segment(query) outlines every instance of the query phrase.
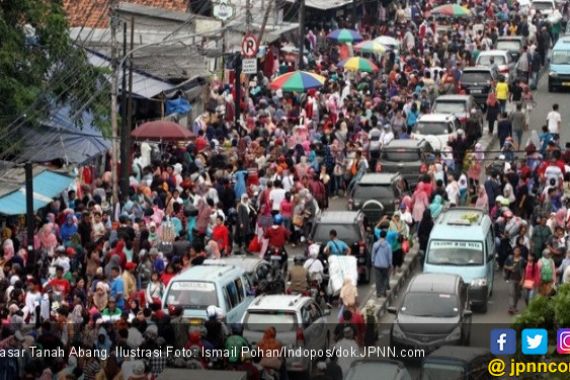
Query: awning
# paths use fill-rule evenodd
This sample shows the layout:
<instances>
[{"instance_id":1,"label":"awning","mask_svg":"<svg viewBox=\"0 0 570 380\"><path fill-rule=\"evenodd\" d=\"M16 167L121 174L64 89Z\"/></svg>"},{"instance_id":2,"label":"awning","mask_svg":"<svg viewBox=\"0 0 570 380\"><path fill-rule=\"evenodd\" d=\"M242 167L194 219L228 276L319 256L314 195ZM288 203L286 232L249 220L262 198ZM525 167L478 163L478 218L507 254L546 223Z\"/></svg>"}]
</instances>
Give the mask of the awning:
<instances>
[{"instance_id":1,"label":"awning","mask_svg":"<svg viewBox=\"0 0 570 380\"><path fill-rule=\"evenodd\" d=\"M59 194L68 189L74 180L73 177L58 173L48 170L46 170L34 176L33 183L34 194L33 207L35 211L49 204L53 198L58 196ZM25 186L24 186L0 197L0 214L9 215L22 215L26 213L26 195Z\"/></svg>"},{"instance_id":2,"label":"awning","mask_svg":"<svg viewBox=\"0 0 570 380\"><path fill-rule=\"evenodd\" d=\"M352 4L354 2L351 0L305 0L305 6L311 8L322 10L326 10L335 9L344 6L348 4ZM286 0L287 2L292 3L296 3L298 0Z\"/></svg>"},{"instance_id":3,"label":"awning","mask_svg":"<svg viewBox=\"0 0 570 380\"><path fill-rule=\"evenodd\" d=\"M141 74L133 70L133 84L132 93L141 97L148 98L152 98L158 95L162 92L166 92L176 88L175 86L160 80L155 79L149 76ZM107 58L87 51L87 57L90 64L99 68L111 68L111 62ZM119 78L119 89L121 89L122 83L122 69Z\"/></svg>"}]
</instances>

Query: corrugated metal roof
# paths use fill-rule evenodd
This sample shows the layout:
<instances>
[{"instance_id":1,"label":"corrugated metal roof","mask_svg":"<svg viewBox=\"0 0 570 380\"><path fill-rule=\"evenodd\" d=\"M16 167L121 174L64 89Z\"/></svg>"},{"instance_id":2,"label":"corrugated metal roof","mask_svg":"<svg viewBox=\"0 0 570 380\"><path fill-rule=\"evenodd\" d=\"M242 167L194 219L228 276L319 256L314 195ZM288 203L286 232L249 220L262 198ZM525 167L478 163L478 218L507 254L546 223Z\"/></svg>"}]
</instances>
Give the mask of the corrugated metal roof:
<instances>
[{"instance_id":1,"label":"corrugated metal roof","mask_svg":"<svg viewBox=\"0 0 570 380\"><path fill-rule=\"evenodd\" d=\"M160 80L134 72L133 75L133 94L146 98L152 98L162 92L166 92L175 88L175 86ZM101 56L88 52L87 54L89 62L94 66L104 68L110 68L111 64L109 60ZM119 88L121 88L121 79L119 79ZM119 76L122 77L122 72Z\"/></svg>"}]
</instances>

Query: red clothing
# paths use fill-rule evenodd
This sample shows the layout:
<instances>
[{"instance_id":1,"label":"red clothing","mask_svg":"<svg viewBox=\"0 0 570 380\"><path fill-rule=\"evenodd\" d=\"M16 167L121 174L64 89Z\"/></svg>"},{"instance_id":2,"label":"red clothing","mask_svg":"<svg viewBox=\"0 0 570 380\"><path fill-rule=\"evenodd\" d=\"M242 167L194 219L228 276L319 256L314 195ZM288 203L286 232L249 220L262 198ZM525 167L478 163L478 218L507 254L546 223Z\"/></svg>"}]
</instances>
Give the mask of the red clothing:
<instances>
[{"instance_id":1,"label":"red clothing","mask_svg":"<svg viewBox=\"0 0 570 380\"><path fill-rule=\"evenodd\" d=\"M280 211L281 215L285 218L292 218L293 212L293 203L290 201L285 200L287 199L283 199L280 205Z\"/></svg>"},{"instance_id":2,"label":"red clothing","mask_svg":"<svg viewBox=\"0 0 570 380\"><path fill-rule=\"evenodd\" d=\"M267 230L265 234L265 238L269 239L269 247L283 248L285 245L290 234L288 230L281 226L277 227L273 226Z\"/></svg>"},{"instance_id":3,"label":"red clothing","mask_svg":"<svg viewBox=\"0 0 570 380\"><path fill-rule=\"evenodd\" d=\"M223 225L217 225L213 228L211 238L213 240L217 243L220 250L227 253L229 250L229 231L226 226L222 224Z\"/></svg>"},{"instance_id":4,"label":"red clothing","mask_svg":"<svg viewBox=\"0 0 570 380\"><path fill-rule=\"evenodd\" d=\"M166 273L166 272L162 274L161 279L161 280L165 287L168 286L168 285L171 280L175 275L174 273Z\"/></svg>"},{"instance_id":5,"label":"red clothing","mask_svg":"<svg viewBox=\"0 0 570 380\"><path fill-rule=\"evenodd\" d=\"M69 281L65 279L61 278L62 279L55 278L54 279L50 281L48 285L52 287L55 291L63 293L65 295L69 294L70 289L71 287Z\"/></svg>"}]
</instances>

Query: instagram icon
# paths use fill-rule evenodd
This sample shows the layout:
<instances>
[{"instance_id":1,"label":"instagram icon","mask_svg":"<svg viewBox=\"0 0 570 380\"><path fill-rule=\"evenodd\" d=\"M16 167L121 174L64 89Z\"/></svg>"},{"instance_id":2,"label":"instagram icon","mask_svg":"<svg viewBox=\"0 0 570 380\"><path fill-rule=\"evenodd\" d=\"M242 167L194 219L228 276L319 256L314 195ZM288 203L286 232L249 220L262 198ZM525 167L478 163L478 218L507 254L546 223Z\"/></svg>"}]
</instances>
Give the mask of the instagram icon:
<instances>
[{"instance_id":1,"label":"instagram icon","mask_svg":"<svg viewBox=\"0 0 570 380\"><path fill-rule=\"evenodd\" d=\"M570 329L566 328L564 329L558 329L557 334L557 352L560 354L570 354Z\"/></svg>"}]
</instances>

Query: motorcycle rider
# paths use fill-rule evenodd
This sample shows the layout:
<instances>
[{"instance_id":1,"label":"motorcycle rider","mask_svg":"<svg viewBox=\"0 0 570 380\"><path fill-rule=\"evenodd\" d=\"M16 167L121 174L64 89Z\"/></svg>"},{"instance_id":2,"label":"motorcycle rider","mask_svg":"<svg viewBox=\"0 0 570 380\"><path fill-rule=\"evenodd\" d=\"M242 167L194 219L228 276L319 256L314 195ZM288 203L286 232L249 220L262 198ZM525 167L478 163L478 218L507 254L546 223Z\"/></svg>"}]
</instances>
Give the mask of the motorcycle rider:
<instances>
[{"instance_id":1,"label":"motorcycle rider","mask_svg":"<svg viewBox=\"0 0 570 380\"><path fill-rule=\"evenodd\" d=\"M309 287L309 272L303 266L304 260L304 256L296 256L294 259L294 265L291 269L288 274L288 280L291 284L290 289L292 293L304 293L308 291Z\"/></svg>"},{"instance_id":2,"label":"motorcycle rider","mask_svg":"<svg viewBox=\"0 0 570 380\"><path fill-rule=\"evenodd\" d=\"M311 281L316 281L320 287L322 284L324 277L324 267L322 263L318 258L320 248L318 244L311 244L308 249L309 253L309 259L307 259L303 266L308 271Z\"/></svg>"},{"instance_id":3,"label":"motorcycle rider","mask_svg":"<svg viewBox=\"0 0 570 380\"><path fill-rule=\"evenodd\" d=\"M276 214L273 219L273 223L272 227L267 230L265 234L265 238L269 240L268 245L268 252L275 252L280 254L282 259L281 263L282 267L287 263L288 257L287 253L285 249L285 245L288 240L290 236L290 231L282 226L283 218L280 214Z\"/></svg>"},{"instance_id":4,"label":"motorcycle rider","mask_svg":"<svg viewBox=\"0 0 570 380\"><path fill-rule=\"evenodd\" d=\"M324 250L326 254L333 255L350 255L351 251L350 247L342 240L338 239L337 234L337 230L331 229L329 234L330 238L329 243L328 241Z\"/></svg>"},{"instance_id":5,"label":"motorcycle rider","mask_svg":"<svg viewBox=\"0 0 570 380\"><path fill-rule=\"evenodd\" d=\"M230 354L228 360L229 365L235 368L242 364L241 352L244 347L249 347L249 343L243 336L243 326L239 323L235 323L231 325L231 335L226 338L225 343L225 348Z\"/></svg>"}]
</instances>

